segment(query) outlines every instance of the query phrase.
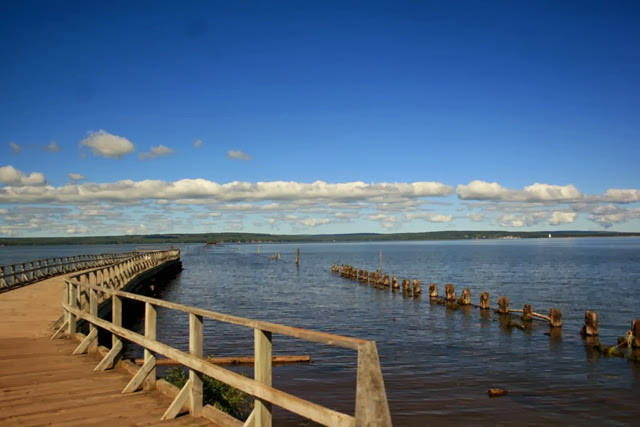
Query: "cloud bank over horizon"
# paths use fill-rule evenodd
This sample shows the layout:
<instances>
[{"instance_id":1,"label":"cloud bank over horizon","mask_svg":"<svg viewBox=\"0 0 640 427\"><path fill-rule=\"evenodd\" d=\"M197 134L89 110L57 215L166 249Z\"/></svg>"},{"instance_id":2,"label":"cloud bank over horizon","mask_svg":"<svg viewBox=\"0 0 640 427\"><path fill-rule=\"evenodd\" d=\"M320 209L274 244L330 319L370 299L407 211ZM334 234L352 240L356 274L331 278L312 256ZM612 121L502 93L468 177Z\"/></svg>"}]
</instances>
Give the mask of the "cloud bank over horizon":
<instances>
[{"instance_id":1,"label":"cloud bank over horizon","mask_svg":"<svg viewBox=\"0 0 640 427\"><path fill-rule=\"evenodd\" d=\"M109 234L122 233L194 232L234 230L301 233L313 231L326 232L352 226L362 231L380 230L389 232L430 229L434 226L463 230L468 224L483 223L486 228L522 229L536 226L545 228L572 225L581 217L604 229L640 218L640 208L633 206L639 201L640 190L611 188L599 195L585 195L573 184L559 185L536 183L515 190L497 183L477 180L455 186L433 181L367 183L360 181L338 183L281 181L259 182L236 181L221 183L202 178L188 178L171 181L146 179L137 181L128 179L111 182L78 182L87 179L82 175L68 172L69 182L58 186L48 185L44 174L37 172L26 173L8 165L0 168L0 205L7 205L0 224L0 235L15 236L29 236L46 220L51 221L50 232L59 235L98 233ZM128 216L124 213L136 210L139 214Z\"/></svg>"}]
</instances>

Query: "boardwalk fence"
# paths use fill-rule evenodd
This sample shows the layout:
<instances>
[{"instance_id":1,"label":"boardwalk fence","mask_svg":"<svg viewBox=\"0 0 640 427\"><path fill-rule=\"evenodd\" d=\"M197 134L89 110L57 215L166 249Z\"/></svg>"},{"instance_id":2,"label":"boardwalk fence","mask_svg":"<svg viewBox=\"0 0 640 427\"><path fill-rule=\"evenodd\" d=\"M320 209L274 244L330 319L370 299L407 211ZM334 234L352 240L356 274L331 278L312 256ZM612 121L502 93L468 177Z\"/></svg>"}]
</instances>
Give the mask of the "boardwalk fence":
<instances>
[{"instance_id":1,"label":"boardwalk fence","mask_svg":"<svg viewBox=\"0 0 640 427\"><path fill-rule=\"evenodd\" d=\"M75 334L77 320L83 319L90 323L89 333L73 353L78 354L97 350L97 327L112 333L112 348L94 369L101 370L112 368L120 356L124 339L144 347L144 364L122 392L129 393L141 388L152 389L156 387L156 355L162 355L175 360L189 369L189 379L165 413L163 419L175 418L184 406L188 406L191 417L209 416L211 407L203 404L203 374L235 387L255 398L255 406L245 426L272 426L271 407L275 405L318 423L330 426L391 426L391 419L376 344L372 341L308 330L230 315L161 300L118 290L118 284L131 279L153 262L165 262L161 259L171 255L163 253L139 256L111 266L82 273L65 280L66 289L63 301L66 321L64 326L70 335ZM272 337L274 333L318 343L345 348L357 351L357 375L355 417L322 406L272 387ZM203 356L203 322L204 318L254 329L254 379L248 378L209 362ZM189 317L189 353L185 352L156 340L156 315L158 307L186 313ZM139 301L145 304L144 335L122 327L122 303L124 299ZM98 317L98 301L109 299L112 304L112 320L108 321Z\"/></svg>"},{"instance_id":2,"label":"boardwalk fence","mask_svg":"<svg viewBox=\"0 0 640 427\"><path fill-rule=\"evenodd\" d=\"M58 275L70 273L81 270L105 266L128 259L137 255L137 251L127 253L117 253L90 255L81 255L49 258L36 260L4 266L0 266L0 292L6 291L52 277Z\"/></svg>"}]
</instances>

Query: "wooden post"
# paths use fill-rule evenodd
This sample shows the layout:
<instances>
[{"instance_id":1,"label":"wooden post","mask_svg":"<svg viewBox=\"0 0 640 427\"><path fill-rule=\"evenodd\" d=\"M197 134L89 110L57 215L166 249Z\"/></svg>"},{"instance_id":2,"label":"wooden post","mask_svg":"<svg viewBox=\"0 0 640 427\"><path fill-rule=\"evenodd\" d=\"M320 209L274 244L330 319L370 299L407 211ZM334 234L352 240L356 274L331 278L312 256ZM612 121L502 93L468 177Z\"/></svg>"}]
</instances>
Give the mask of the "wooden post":
<instances>
[{"instance_id":1,"label":"wooden post","mask_svg":"<svg viewBox=\"0 0 640 427\"><path fill-rule=\"evenodd\" d=\"M454 285L450 283L445 285L445 297L446 301L455 301L456 297Z\"/></svg>"},{"instance_id":2,"label":"wooden post","mask_svg":"<svg viewBox=\"0 0 640 427\"><path fill-rule=\"evenodd\" d=\"M379 260L379 271L382 275L383 271L383 255L382 251L380 251Z\"/></svg>"},{"instance_id":3,"label":"wooden post","mask_svg":"<svg viewBox=\"0 0 640 427\"><path fill-rule=\"evenodd\" d=\"M375 274L375 280L376 286L382 286L382 275L380 271L377 271Z\"/></svg>"},{"instance_id":4,"label":"wooden post","mask_svg":"<svg viewBox=\"0 0 640 427\"><path fill-rule=\"evenodd\" d=\"M392 425L386 393L375 342L370 341L361 345L358 351L357 383L356 392L355 425L360 426L370 426L389 427Z\"/></svg>"},{"instance_id":5,"label":"wooden post","mask_svg":"<svg viewBox=\"0 0 640 427\"><path fill-rule=\"evenodd\" d=\"M122 299L116 295L112 295L112 323L117 326L122 326ZM115 348L120 342L120 338L117 334L112 334L112 348Z\"/></svg>"},{"instance_id":6,"label":"wooden post","mask_svg":"<svg viewBox=\"0 0 640 427\"><path fill-rule=\"evenodd\" d=\"M550 326L553 328L561 327L562 325L562 314L560 310L555 308L551 308L550 311L549 318L550 316Z\"/></svg>"},{"instance_id":7,"label":"wooden post","mask_svg":"<svg viewBox=\"0 0 640 427\"><path fill-rule=\"evenodd\" d=\"M414 297L416 297L420 296L421 292L421 284L420 280L416 279L414 279L412 285L413 283L413 293Z\"/></svg>"},{"instance_id":8,"label":"wooden post","mask_svg":"<svg viewBox=\"0 0 640 427\"><path fill-rule=\"evenodd\" d=\"M156 340L157 336L156 331L156 325L157 315L156 308L151 304L147 302L145 305L145 337L152 340ZM156 368L154 367L143 383L143 388L146 390L151 390L156 388ZM155 365L155 356L152 352L145 348L144 351L144 360L145 364L152 363Z\"/></svg>"},{"instance_id":9,"label":"wooden post","mask_svg":"<svg viewBox=\"0 0 640 427\"><path fill-rule=\"evenodd\" d=\"M438 297L438 287L436 283L431 283L429 286L429 292L430 298L435 299Z\"/></svg>"},{"instance_id":10,"label":"wooden post","mask_svg":"<svg viewBox=\"0 0 640 427\"><path fill-rule=\"evenodd\" d=\"M523 305L523 312L521 318L522 321L531 321L533 318L532 305L528 304Z\"/></svg>"},{"instance_id":11,"label":"wooden post","mask_svg":"<svg viewBox=\"0 0 640 427\"><path fill-rule=\"evenodd\" d=\"M505 296L499 296L498 303L498 313L503 314L508 314L509 310L509 298Z\"/></svg>"},{"instance_id":12,"label":"wooden post","mask_svg":"<svg viewBox=\"0 0 640 427\"><path fill-rule=\"evenodd\" d=\"M369 275L369 285L375 285L376 279L376 273L374 272L370 272Z\"/></svg>"},{"instance_id":13,"label":"wooden post","mask_svg":"<svg viewBox=\"0 0 640 427\"><path fill-rule=\"evenodd\" d=\"M261 246L262 245L258 244L258 255L261 255Z\"/></svg>"},{"instance_id":14,"label":"wooden post","mask_svg":"<svg viewBox=\"0 0 640 427\"><path fill-rule=\"evenodd\" d=\"M464 288L461 293L461 295L458 301L459 305L470 305L471 303L471 297L469 288Z\"/></svg>"},{"instance_id":15,"label":"wooden post","mask_svg":"<svg viewBox=\"0 0 640 427\"><path fill-rule=\"evenodd\" d=\"M490 309L490 294L487 292L481 292L480 297L480 308L484 310L489 309Z\"/></svg>"},{"instance_id":16,"label":"wooden post","mask_svg":"<svg viewBox=\"0 0 640 427\"><path fill-rule=\"evenodd\" d=\"M362 278L361 280L365 285L368 281L369 274L367 270L363 270Z\"/></svg>"},{"instance_id":17,"label":"wooden post","mask_svg":"<svg viewBox=\"0 0 640 427\"><path fill-rule=\"evenodd\" d=\"M89 292L90 296L89 297L89 311L90 315L98 317L98 302L97 293L94 289L90 289ZM88 352L92 353L97 352L98 348L98 338L92 341L87 350ZM90 322L89 330L91 335L95 331L96 335L98 332L97 327Z\"/></svg>"},{"instance_id":18,"label":"wooden post","mask_svg":"<svg viewBox=\"0 0 640 427\"><path fill-rule=\"evenodd\" d=\"M637 348L640 347L640 319L634 319L636 320L632 320L632 323L631 330L635 338L634 346Z\"/></svg>"},{"instance_id":19,"label":"wooden post","mask_svg":"<svg viewBox=\"0 0 640 427\"><path fill-rule=\"evenodd\" d=\"M191 385L189 396L191 406L190 413L191 417L200 417L202 412L203 402L203 374L190 368L189 373L189 381ZM190 312L189 317L189 349L192 356L201 358L203 355L203 317Z\"/></svg>"},{"instance_id":20,"label":"wooden post","mask_svg":"<svg viewBox=\"0 0 640 427\"><path fill-rule=\"evenodd\" d=\"M300 250L298 247L296 250L296 254L295 263L297 267L299 264L300 254Z\"/></svg>"},{"instance_id":21,"label":"wooden post","mask_svg":"<svg viewBox=\"0 0 640 427\"><path fill-rule=\"evenodd\" d=\"M255 380L269 386L272 386L272 336L271 332L263 331L259 329L254 329L254 344L255 348L254 377ZM272 403L255 398L254 403L254 408L255 420L254 426L259 427L270 427L272 424Z\"/></svg>"},{"instance_id":22,"label":"wooden post","mask_svg":"<svg viewBox=\"0 0 640 427\"><path fill-rule=\"evenodd\" d=\"M411 288L410 285L411 283L409 279L405 278L404 280L403 278L402 285L403 293L407 293L407 294L411 292Z\"/></svg>"},{"instance_id":23,"label":"wooden post","mask_svg":"<svg viewBox=\"0 0 640 427\"><path fill-rule=\"evenodd\" d=\"M580 333L585 336L595 336L599 335L599 330L598 317L596 312L590 311L585 312L584 324Z\"/></svg>"},{"instance_id":24,"label":"wooden post","mask_svg":"<svg viewBox=\"0 0 640 427\"><path fill-rule=\"evenodd\" d=\"M389 274L384 274L383 285L383 286L388 287L390 286L390 281Z\"/></svg>"},{"instance_id":25,"label":"wooden post","mask_svg":"<svg viewBox=\"0 0 640 427\"><path fill-rule=\"evenodd\" d=\"M396 275L392 276L392 288L393 290L397 290L399 289L399 285L398 280Z\"/></svg>"},{"instance_id":26,"label":"wooden post","mask_svg":"<svg viewBox=\"0 0 640 427\"><path fill-rule=\"evenodd\" d=\"M73 308L77 308L77 289L75 285L69 283L68 288L69 293L68 300L68 305ZM68 325L68 332L69 336L73 337L76 332L77 327L76 320L76 316L69 312Z\"/></svg>"}]
</instances>

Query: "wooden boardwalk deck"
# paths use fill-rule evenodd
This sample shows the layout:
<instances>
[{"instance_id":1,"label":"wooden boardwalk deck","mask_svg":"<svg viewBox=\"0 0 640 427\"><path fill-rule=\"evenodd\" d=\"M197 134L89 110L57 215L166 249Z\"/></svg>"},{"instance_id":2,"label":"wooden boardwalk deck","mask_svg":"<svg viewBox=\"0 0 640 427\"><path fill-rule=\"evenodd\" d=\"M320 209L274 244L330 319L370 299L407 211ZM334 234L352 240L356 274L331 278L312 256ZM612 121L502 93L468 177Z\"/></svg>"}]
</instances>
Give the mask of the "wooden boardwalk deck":
<instances>
[{"instance_id":1,"label":"wooden boardwalk deck","mask_svg":"<svg viewBox=\"0 0 640 427\"><path fill-rule=\"evenodd\" d=\"M86 426L93 425L129 426L156 425L213 425L205 418L193 418L187 415L173 420L160 421L161 416L172 401L158 391L142 391L126 395L120 393L131 378L126 372L118 369L102 372L92 372L99 360L96 354L71 355L78 342L70 340L50 340L51 326L62 314L61 303L65 276L60 276L0 294L0 426L70 425Z\"/></svg>"}]
</instances>

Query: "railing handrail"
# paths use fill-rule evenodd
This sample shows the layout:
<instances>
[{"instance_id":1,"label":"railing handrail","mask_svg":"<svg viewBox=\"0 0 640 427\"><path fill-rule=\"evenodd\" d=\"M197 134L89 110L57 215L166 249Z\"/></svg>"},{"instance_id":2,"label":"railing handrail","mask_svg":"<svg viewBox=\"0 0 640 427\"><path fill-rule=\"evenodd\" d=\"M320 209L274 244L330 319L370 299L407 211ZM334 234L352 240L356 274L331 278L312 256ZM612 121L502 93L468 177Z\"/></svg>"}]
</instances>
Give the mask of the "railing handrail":
<instances>
[{"instance_id":1,"label":"railing handrail","mask_svg":"<svg viewBox=\"0 0 640 427\"><path fill-rule=\"evenodd\" d=\"M82 269L100 267L122 261L137 255L137 252L127 252L125 253L114 253L92 254L71 255L38 259L0 266L0 292L4 291L59 275L77 271Z\"/></svg>"},{"instance_id":2,"label":"railing handrail","mask_svg":"<svg viewBox=\"0 0 640 427\"><path fill-rule=\"evenodd\" d=\"M236 388L256 398L254 410L245 425L271 426L271 403L321 424L335 426L369 425L374 426L391 426L391 421L375 341L366 340L294 327L236 316L162 300L115 289L114 281L119 279L119 284L134 277L140 272L139 263L149 262L143 253L136 257L110 267L82 273L65 279L66 290L63 305L66 315L69 335L75 333L76 319L83 319L90 324L90 333L76 351L85 352L92 341L96 347L97 326L112 333L112 348L95 369L111 368L122 348L122 338L144 347L145 353L144 365L123 392L131 392L140 386L147 375L155 387L155 353L161 354L176 361L189 368L189 379L162 419L175 417L189 396L191 415L202 416L202 374L207 375ZM358 358L355 417L322 406L272 387L271 382L272 333L358 351ZM203 318L254 329L255 361L254 380L208 362L203 356ZM156 340L156 306L188 313L190 345L188 353ZM145 303L145 331L143 335L122 327L122 299L136 300ZM99 318L97 311L97 302L99 297L112 300L112 321ZM164 257L158 254L158 260Z\"/></svg>"}]
</instances>

